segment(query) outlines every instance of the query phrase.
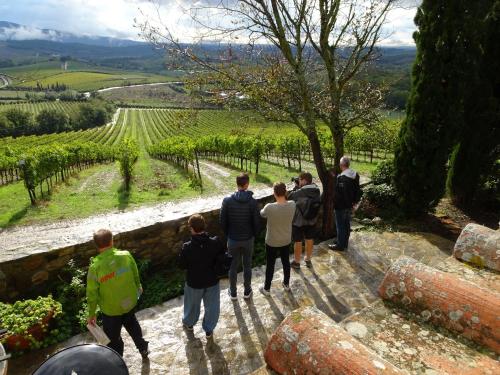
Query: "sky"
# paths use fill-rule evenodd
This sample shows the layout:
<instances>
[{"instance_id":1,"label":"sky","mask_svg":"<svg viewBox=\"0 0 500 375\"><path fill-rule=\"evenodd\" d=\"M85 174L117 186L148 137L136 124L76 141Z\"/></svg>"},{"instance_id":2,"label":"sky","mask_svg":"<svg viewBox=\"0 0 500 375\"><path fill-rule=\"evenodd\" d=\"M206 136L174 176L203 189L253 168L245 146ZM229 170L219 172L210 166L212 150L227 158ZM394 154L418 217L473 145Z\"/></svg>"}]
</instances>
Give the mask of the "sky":
<instances>
[{"instance_id":1,"label":"sky","mask_svg":"<svg viewBox=\"0 0 500 375\"><path fill-rule=\"evenodd\" d=\"M59 30L81 35L107 36L128 39L139 40L138 29L134 27L134 19L143 20L142 14L156 17L156 10L149 0L0 0L0 20L12 22L36 28L43 28ZM413 45L412 33L415 29L413 20L419 0L402 0L404 7L396 9L389 14L386 30L387 36L381 44L388 45ZM183 8L195 1L183 0L155 0L161 2L160 13L162 20L180 35L195 35L194 26L185 22L178 21L183 19ZM25 28L19 35L19 39L24 38L36 37L37 33L35 29ZM217 0L204 0L213 2Z\"/></svg>"}]
</instances>

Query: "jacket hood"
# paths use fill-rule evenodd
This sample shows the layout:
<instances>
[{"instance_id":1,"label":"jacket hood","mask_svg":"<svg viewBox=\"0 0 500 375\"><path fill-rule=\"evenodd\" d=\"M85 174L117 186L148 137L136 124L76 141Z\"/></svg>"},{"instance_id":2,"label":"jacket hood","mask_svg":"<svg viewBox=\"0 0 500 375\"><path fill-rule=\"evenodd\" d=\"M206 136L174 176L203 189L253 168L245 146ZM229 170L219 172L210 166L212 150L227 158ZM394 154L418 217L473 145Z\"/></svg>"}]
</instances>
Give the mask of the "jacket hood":
<instances>
[{"instance_id":1,"label":"jacket hood","mask_svg":"<svg viewBox=\"0 0 500 375\"><path fill-rule=\"evenodd\" d=\"M303 186L301 189L301 191L303 191L307 197L312 198L316 197L319 193L320 195L320 190L318 186L314 183Z\"/></svg>"},{"instance_id":2,"label":"jacket hood","mask_svg":"<svg viewBox=\"0 0 500 375\"><path fill-rule=\"evenodd\" d=\"M352 169L349 168L345 170L339 175L341 176L345 176L349 178L353 179L357 178L356 177L357 172Z\"/></svg>"},{"instance_id":3,"label":"jacket hood","mask_svg":"<svg viewBox=\"0 0 500 375\"><path fill-rule=\"evenodd\" d=\"M250 201L253 195L253 193L252 191L244 190L240 190L232 194L232 196L236 201L244 203Z\"/></svg>"},{"instance_id":4,"label":"jacket hood","mask_svg":"<svg viewBox=\"0 0 500 375\"><path fill-rule=\"evenodd\" d=\"M202 244L206 243L209 239L209 235L205 232L203 233L192 235L192 242L196 244Z\"/></svg>"}]
</instances>

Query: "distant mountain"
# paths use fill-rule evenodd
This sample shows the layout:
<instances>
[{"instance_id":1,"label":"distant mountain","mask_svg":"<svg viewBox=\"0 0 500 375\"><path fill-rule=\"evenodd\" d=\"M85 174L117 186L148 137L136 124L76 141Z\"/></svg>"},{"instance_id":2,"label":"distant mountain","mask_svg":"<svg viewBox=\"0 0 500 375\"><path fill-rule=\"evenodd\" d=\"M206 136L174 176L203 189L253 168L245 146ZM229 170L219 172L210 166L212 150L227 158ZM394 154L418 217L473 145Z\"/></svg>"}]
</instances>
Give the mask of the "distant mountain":
<instances>
[{"instance_id":1,"label":"distant mountain","mask_svg":"<svg viewBox=\"0 0 500 375\"><path fill-rule=\"evenodd\" d=\"M51 29L42 29L30 26L22 25L5 21L0 21L0 41L13 41L36 40L42 40L65 43L74 43L97 46L108 47L120 47L135 46L143 44L143 43L130 40L108 37L96 36L78 35Z\"/></svg>"},{"instance_id":2,"label":"distant mountain","mask_svg":"<svg viewBox=\"0 0 500 375\"><path fill-rule=\"evenodd\" d=\"M159 72L169 66L170 56L166 55L165 50L155 48L147 43L115 38L95 36L85 36L54 30L37 28L4 21L0 21L0 68L5 68L21 65L30 65L41 61L58 59L64 57L90 64L119 69ZM390 70L403 70L408 71L415 58L416 51L415 47L380 47L380 57L375 65ZM183 44L183 46L190 47L214 61L231 58L248 57L248 46L243 44L223 44L211 42L205 42L202 46ZM252 53L251 60L257 62L263 55L276 52L276 47L271 45L259 45ZM195 65L189 62L185 62L184 68L190 69ZM173 56L174 61L178 64L177 57Z\"/></svg>"}]
</instances>

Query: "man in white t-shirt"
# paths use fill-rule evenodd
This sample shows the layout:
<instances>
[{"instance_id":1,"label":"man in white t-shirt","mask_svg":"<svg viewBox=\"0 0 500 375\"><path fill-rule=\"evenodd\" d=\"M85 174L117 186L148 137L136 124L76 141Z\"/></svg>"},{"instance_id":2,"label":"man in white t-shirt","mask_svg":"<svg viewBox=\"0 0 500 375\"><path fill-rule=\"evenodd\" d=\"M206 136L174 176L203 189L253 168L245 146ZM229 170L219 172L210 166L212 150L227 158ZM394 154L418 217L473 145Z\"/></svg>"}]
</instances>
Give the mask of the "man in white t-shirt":
<instances>
[{"instance_id":1,"label":"man in white t-shirt","mask_svg":"<svg viewBox=\"0 0 500 375\"><path fill-rule=\"evenodd\" d=\"M290 274L290 262L289 260L290 246L292 239L292 223L296 209L296 205L294 201L287 201L286 196L286 185L282 182L274 184L273 189L276 202L267 204L260 212L261 216L267 219L267 228L265 241L266 243L266 254L267 255L265 285L259 289L265 295L270 295L270 289L273 277L276 259L278 254L281 258L284 275L283 286L286 291L290 290L289 286Z\"/></svg>"}]
</instances>

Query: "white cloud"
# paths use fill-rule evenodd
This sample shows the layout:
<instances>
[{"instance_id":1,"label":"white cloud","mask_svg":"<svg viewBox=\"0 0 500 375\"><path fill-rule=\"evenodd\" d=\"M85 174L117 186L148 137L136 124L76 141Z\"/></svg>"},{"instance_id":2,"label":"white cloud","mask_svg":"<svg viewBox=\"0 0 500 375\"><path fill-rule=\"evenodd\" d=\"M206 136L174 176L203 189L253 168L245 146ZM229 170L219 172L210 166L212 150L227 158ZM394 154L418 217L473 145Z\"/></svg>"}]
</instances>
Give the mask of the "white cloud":
<instances>
[{"instance_id":1,"label":"white cloud","mask_svg":"<svg viewBox=\"0 0 500 375\"><path fill-rule=\"evenodd\" d=\"M0 40L25 40L29 39L48 40L57 41L59 38L56 32L52 31L44 32L40 29L35 28L31 27L23 26L21 27L9 28L5 28L1 34L0 32Z\"/></svg>"},{"instance_id":2,"label":"white cloud","mask_svg":"<svg viewBox=\"0 0 500 375\"><path fill-rule=\"evenodd\" d=\"M148 20L154 23L156 16L156 10L151 1L146 0L26 0L6 1L2 0L0 7L0 20L10 21L29 26L14 34L16 39L29 38L38 34L33 28L43 28L59 30L81 35L108 36L139 40L138 34L139 30L134 27L134 19L141 21ZM389 15L386 30L388 37L383 41L383 45L413 45L412 33L415 29L413 22L417 0L402 0L407 5L411 5L410 9L398 8ZM191 5L196 3L191 0L161 0L160 15L164 24L169 26L181 39L186 41L193 40L197 35L197 31L193 24L188 22L183 10L183 5ZM216 3L221 0L202 0L206 2ZM148 16L142 17L141 10Z\"/></svg>"},{"instance_id":3,"label":"white cloud","mask_svg":"<svg viewBox=\"0 0 500 375\"><path fill-rule=\"evenodd\" d=\"M407 8L397 8L392 10L388 15L385 30L387 37L382 41L381 45L414 45L414 41L412 35L416 28L413 20L416 13L416 7L409 7Z\"/></svg>"}]
</instances>

